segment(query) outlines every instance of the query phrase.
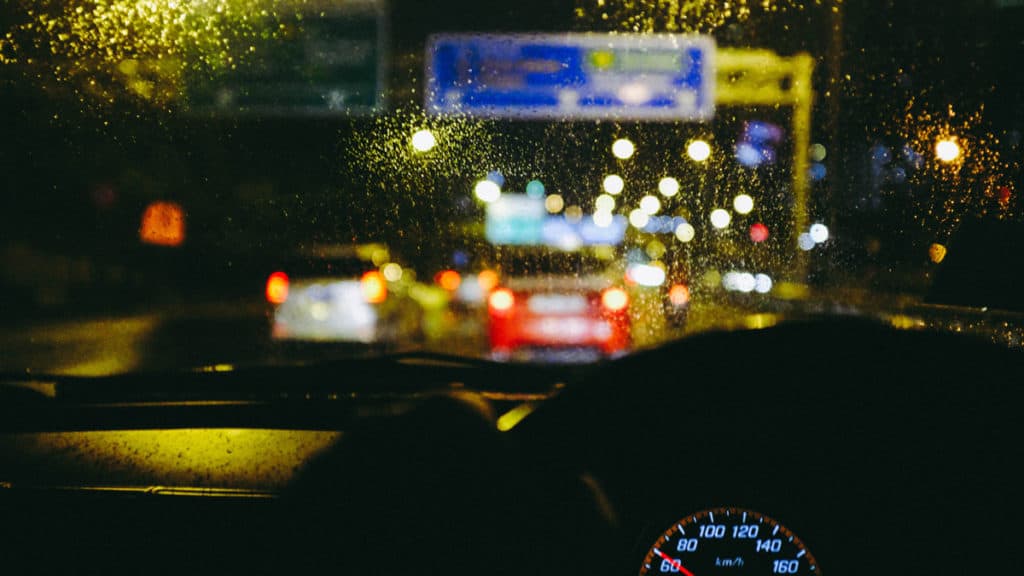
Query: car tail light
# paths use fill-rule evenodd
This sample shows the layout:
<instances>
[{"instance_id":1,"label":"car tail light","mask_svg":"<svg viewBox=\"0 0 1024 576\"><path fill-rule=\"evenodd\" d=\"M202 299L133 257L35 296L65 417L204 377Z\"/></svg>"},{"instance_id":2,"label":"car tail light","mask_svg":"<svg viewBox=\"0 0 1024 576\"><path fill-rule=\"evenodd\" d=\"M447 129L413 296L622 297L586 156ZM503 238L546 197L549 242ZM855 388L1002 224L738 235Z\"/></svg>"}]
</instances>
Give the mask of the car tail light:
<instances>
[{"instance_id":1,"label":"car tail light","mask_svg":"<svg viewBox=\"0 0 1024 576\"><path fill-rule=\"evenodd\" d=\"M445 291L453 292L458 289L461 283L461 276L457 271L448 269L440 272L435 276L435 280Z\"/></svg>"},{"instance_id":2,"label":"car tail light","mask_svg":"<svg viewBox=\"0 0 1024 576\"><path fill-rule=\"evenodd\" d=\"M498 283L498 276L496 272L492 270L482 270L477 277L477 281L480 288L484 293L488 293L494 289Z\"/></svg>"},{"instance_id":3,"label":"car tail light","mask_svg":"<svg viewBox=\"0 0 1024 576\"><path fill-rule=\"evenodd\" d=\"M629 299L627 293L620 288L614 287L606 289L602 294L601 299L602 304L606 310L614 312L623 310L628 304Z\"/></svg>"},{"instance_id":4,"label":"car tail light","mask_svg":"<svg viewBox=\"0 0 1024 576\"><path fill-rule=\"evenodd\" d=\"M265 289L265 294L267 301L273 304L282 304L287 300L289 292L289 286L290 282L288 276L284 272L278 271L271 274L268 278Z\"/></svg>"},{"instance_id":5,"label":"car tail light","mask_svg":"<svg viewBox=\"0 0 1024 576\"><path fill-rule=\"evenodd\" d=\"M688 288L685 284L674 284L669 291L669 300L674 306L681 307L687 305L690 300L690 292Z\"/></svg>"},{"instance_id":6,"label":"car tail light","mask_svg":"<svg viewBox=\"0 0 1024 576\"><path fill-rule=\"evenodd\" d=\"M514 294L508 289L503 288L495 290L491 293L488 299L489 306L492 312L499 315L504 315L510 312L515 302Z\"/></svg>"},{"instance_id":7,"label":"car tail light","mask_svg":"<svg viewBox=\"0 0 1024 576\"><path fill-rule=\"evenodd\" d=\"M370 271L363 274L360 280L362 294L366 302L372 304L378 304L384 302L387 296L387 287L386 280L380 272L376 271Z\"/></svg>"}]
</instances>

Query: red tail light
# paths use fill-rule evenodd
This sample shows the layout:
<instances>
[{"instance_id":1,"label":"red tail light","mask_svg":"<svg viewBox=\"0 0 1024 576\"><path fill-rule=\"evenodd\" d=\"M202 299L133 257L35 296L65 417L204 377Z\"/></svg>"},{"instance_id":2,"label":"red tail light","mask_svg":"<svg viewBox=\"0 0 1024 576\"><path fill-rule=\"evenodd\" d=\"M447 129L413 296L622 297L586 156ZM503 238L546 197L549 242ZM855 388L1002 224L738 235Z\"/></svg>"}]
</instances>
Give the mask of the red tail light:
<instances>
[{"instance_id":1,"label":"red tail light","mask_svg":"<svg viewBox=\"0 0 1024 576\"><path fill-rule=\"evenodd\" d=\"M612 312L617 312L625 309L628 304L629 300L627 293L620 288L614 287L606 289L602 294L601 301L605 309Z\"/></svg>"},{"instance_id":2,"label":"red tail light","mask_svg":"<svg viewBox=\"0 0 1024 576\"><path fill-rule=\"evenodd\" d=\"M284 272L278 271L271 274L268 278L265 289L265 294L267 301L273 304L282 304L287 300L289 292L289 278Z\"/></svg>"},{"instance_id":3,"label":"red tail light","mask_svg":"<svg viewBox=\"0 0 1024 576\"><path fill-rule=\"evenodd\" d=\"M379 271L370 271L363 274L360 280L362 293L366 302L372 304L378 304L384 302L387 297L387 285L384 277Z\"/></svg>"},{"instance_id":4,"label":"red tail light","mask_svg":"<svg viewBox=\"0 0 1024 576\"><path fill-rule=\"evenodd\" d=\"M492 312L498 315L504 315L510 312L515 302L514 294L508 289L503 288L495 290L491 293L488 299L489 306Z\"/></svg>"}]
</instances>

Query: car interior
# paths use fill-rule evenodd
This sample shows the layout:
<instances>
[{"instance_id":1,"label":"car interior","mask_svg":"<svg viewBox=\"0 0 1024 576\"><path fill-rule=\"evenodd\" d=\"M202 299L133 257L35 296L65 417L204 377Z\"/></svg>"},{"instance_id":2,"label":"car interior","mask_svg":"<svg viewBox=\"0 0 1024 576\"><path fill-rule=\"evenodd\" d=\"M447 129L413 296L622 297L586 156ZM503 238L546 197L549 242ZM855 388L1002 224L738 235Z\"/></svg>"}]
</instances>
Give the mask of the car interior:
<instances>
[{"instance_id":1,"label":"car interior","mask_svg":"<svg viewBox=\"0 0 1024 576\"><path fill-rule=\"evenodd\" d=\"M1013 550L1020 500L1021 419L1020 356L1004 346L956 333L898 328L893 322L843 315L809 316L757 329L711 332L595 365L508 365L424 353L288 367L148 373L97 378L6 375L0 393L0 489L4 558L11 573L637 574L659 536L686 518L707 510L755 511L782 524L816 560L818 573L1007 573L1022 566ZM743 571L733 564L714 572Z\"/></svg>"}]
</instances>

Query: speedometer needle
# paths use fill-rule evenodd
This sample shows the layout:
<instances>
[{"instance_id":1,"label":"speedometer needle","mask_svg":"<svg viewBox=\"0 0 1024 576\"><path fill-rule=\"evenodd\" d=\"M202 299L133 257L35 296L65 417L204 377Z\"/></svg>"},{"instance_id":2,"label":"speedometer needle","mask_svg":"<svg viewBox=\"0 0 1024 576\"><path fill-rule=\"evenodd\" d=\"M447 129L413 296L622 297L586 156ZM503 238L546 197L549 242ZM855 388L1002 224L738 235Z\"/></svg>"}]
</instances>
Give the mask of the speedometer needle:
<instances>
[{"instance_id":1,"label":"speedometer needle","mask_svg":"<svg viewBox=\"0 0 1024 576\"><path fill-rule=\"evenodd\" d=\"M659 549L655 548L654 550L655 554L672 564L672 566L682 573L688 576L694 576L692 572L683 567L679 561L672 558L664 553Z\"/></svg>"}]
</instances>

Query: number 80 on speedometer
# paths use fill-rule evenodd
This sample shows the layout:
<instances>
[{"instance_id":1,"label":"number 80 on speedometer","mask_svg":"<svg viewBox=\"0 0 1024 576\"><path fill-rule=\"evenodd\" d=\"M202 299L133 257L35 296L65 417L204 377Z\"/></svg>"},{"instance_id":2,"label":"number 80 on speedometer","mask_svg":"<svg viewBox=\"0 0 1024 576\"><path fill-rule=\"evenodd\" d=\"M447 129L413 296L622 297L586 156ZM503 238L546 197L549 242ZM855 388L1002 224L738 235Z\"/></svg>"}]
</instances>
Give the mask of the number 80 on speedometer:
<instances>
[{"instance_id":1,"label":"number 80 on speedometer","mask_svg":"<svg viewBox=\"0 0 1024 576\"><path fill-rule=\"evenodd\" d=\"M821 570L813 556L795 534L776 520L754 511L737 508L717 508L696 513L683 518L663 533L648 551L641 566L640 575L659 574L679 574L683 576L731 575L738 576L754 575L759 576L797 574L809 574L821 576Z\"/></svg>"}]
</instances>

